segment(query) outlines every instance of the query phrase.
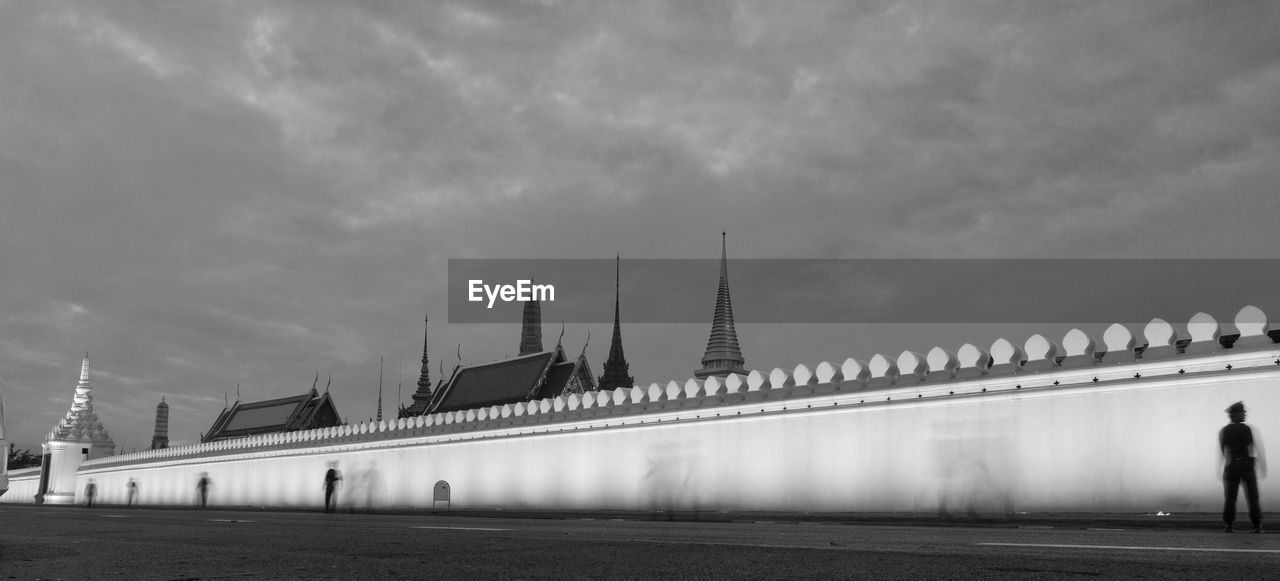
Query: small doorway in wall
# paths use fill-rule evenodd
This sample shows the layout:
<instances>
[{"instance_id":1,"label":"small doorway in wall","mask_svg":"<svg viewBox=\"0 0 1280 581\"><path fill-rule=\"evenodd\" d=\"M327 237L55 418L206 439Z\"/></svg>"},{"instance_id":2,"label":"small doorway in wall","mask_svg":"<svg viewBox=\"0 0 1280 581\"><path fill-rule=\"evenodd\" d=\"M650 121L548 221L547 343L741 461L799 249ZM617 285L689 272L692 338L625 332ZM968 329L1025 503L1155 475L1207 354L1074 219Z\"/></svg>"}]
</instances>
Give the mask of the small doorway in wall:
<instances>
[{"instance_id":1,"label":"small doorway in wall","mask_svg":"<svg viewBox=\"0 0 1280 581\"><path fill-rule=\"evenodd\" d=\"M450 507L451 497L451 488L448 481L440 480L435 483L433 490L433 500L432 507L433 513L441 502L445 503L445 510L448 511Z\"/></svg>"},{"instance_id":2,"label":"small doorway in wall","mask_svg":"<svg viewBox=\"0 0 1280 581\"><path fill-rule=\"evenodd\" d=\"M35 496L35 504L39 505L43 504L45 495L48 490L51 464L51 454L47 453L42 455L41 474L37 493Z\"/></svg>"}]
</instances>

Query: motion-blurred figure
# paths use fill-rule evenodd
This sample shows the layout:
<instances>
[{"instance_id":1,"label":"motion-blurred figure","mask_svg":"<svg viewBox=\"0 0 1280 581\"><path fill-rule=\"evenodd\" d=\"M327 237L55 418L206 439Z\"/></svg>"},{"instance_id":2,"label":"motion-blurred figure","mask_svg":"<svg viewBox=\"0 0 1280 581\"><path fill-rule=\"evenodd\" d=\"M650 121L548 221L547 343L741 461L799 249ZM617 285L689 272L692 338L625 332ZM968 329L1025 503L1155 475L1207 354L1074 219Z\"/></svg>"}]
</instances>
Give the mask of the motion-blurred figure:
<instances>
[{"instance_id":1,"label":"motion-blurred figure","mask_svg":"<svg viewBox=\"0 0 1280 581\"><path fill-rule=\"evenodd\" d=\"M201 476L197 483L196 487L198 491L199 497L200 508L204 509L207 505L208 492L212 484L207 472L202 472Z\"/></svg>"},{"instance_id":2,"label":"motion-blurred figure","mask_svg":"<svg viewBox=\"0 0 1280 581\"><path fill-rule=\"evenodd\" d=\"M336 508L336 500L335 495L341 476L337 469L337 462L331 462L324 478L325 502L325 512L330 513L334 512Z\"/></svg>"},{"instance_id":3,"label":"motion-blurred figure","mask_svg":"<svg viewBox=\"0 0 1280 581\"><path fill-rule=\"evenodd\" d=\"M372 514L376 499L381 498L385 485L382 481L382 477L374 462L369 462L368 468L362 471L359 479L363 487L364 503L365 509L367 513Z\"/></svg>"},{"instance_id":4,"label":"motion-blurred figure","mask_svg":"<svg viewBox=\"0 0 1280 581\"><path fill-rule=\"evenodd\" d=\"M132 507L136 496L138 491L138 486L136 480L131 477L127 485L127 505Z\"/></svg>"},{"instance_id":5,"label":"motion-blurred figure","mask_svg":"<svg viewBox=\"0 0 1280 581\"><path fill-rule=\"evenodd\" d=\"M1261 442L1250 426L1244 423L1246 412L1243 402L1237 402L1225 410L1232 421L1219 432L1220 460L1225 499L1223 513L1225 532L1232 533L1236 512L1236 502L1239 489L1243 483L1254 533L1260 533L1262 512L1260 507L1257 480L1259 476L1265 477L1266 470L1265 455L1261 448Z\"/></svg>"},{"instance_id":6,"label":"motion-blurred figure","mask_svg":"<svg viewBox=\"0 0 1280 581\"><path fill-rule=\"evenodd\" d=\"M85 493L87 505L87 508L93 508L94 500L96 493L96 485L92 479L89 479L85 488Z\"/></svg>"}]
</instances>

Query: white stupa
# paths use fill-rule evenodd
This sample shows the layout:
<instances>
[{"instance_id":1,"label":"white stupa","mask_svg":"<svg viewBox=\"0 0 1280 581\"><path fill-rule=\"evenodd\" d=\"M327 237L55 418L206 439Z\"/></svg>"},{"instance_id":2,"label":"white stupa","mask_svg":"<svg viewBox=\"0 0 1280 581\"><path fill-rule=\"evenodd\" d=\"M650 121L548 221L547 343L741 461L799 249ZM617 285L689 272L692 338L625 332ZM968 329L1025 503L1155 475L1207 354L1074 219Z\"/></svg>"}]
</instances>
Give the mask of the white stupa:
<instances>
[{"instance_id":1,"label":"white stupa","mask_svg":"<svg viewBox=\"0 0 1280 581\"><path fill-rule=\"evenodd\" d=\"M65 416L49 433L47 440L62 440L91 443L95 445L108 447L114 450L114 443L94 411L92 397L92 389L89 377L89 358L87 352L82 364L80 379L76 387L71 407Z\"/></svg>"},{"instance_id":2,"label":"white stupa","mask_svg":"<svg viewBox=\"0 0 1280 581\"><path fill-rule=\"evenodd\" d=\"M80 464L85 460L114 455L115 444L94 411L89 374L89 357L86 353L70 409L64 417L49 433L43 448L48 469L44 474L38 495L46 504L74 504L77 490L76 476Z\"/></svg>"}]
</instances>

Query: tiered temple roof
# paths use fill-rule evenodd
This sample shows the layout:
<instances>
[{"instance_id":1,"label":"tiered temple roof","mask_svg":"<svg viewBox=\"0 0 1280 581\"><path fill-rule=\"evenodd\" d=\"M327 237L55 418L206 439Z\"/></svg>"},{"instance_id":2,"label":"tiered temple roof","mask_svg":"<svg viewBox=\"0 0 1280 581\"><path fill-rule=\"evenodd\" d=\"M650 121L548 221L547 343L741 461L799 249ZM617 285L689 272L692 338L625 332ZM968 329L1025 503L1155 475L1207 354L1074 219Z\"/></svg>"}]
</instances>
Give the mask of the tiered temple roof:
<instances>
[{"instance_id":1,"label":"tiered temple roof","mask_svg":"<svg viewBox=\"0 0 1280 581\"><path fill-rule=\"evenodd\" d=\"M547 398L596 390L596 384L585 356L569 359L558 343L552 350L474 366L458 366L447 383L437 390L427 413L437 413Z\"/></svg>"},{"instance_id":2,"label":"tiered temple roof","mask_svg":"<svg viewBox=\"0 0 1280 581\"><path fill-rule=\"evenodd\" d=\"M207 434L202 435L202 443L267 433L286 432L331 427L341 425L341 419L328 392L319 395L314 386L308 392L300 395L259 402L243 403L237 400L233 405L220 413Z\"/></svg>"}]
</instances>

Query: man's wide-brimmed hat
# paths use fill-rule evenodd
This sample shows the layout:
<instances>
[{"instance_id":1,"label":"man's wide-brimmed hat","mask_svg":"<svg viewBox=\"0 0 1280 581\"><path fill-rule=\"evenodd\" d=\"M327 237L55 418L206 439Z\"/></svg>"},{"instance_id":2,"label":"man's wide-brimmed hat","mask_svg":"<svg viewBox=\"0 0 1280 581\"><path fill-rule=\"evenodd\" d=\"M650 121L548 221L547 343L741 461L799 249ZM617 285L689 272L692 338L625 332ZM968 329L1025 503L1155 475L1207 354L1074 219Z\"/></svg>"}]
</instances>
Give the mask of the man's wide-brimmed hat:
<instances>
[{"instance_id":1,"label":"man's wide-brimmed hat","mask_svg":"<svg viewBox=\"0 0 1280 581\"><path fill-rule=\"evenodd\" d=\"M1242 401L1234 403L1225 410L1227 414L1241 413L1245 413L1246 409Z\"/></svg>"}]
</instances>

